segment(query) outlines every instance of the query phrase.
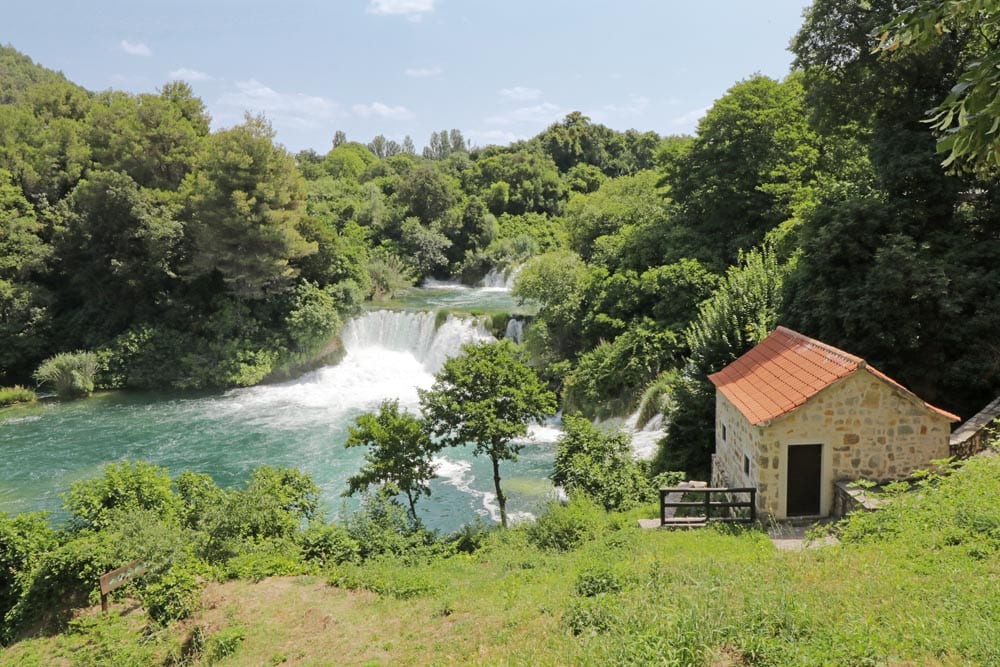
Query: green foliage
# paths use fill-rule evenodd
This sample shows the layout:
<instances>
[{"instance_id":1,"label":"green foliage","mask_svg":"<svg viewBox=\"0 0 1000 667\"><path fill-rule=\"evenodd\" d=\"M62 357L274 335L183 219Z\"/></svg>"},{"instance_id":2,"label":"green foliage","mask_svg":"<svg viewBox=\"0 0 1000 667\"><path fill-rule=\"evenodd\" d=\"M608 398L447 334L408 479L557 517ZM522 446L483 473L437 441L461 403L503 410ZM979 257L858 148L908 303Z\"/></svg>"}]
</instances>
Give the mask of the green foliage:
<instances>
[{"instance_id":1,"label":"green foliage","mask_svg":"<svg viewBox=\"0 0 1000 667\"><path fill-rule=\"evenodd\" d=\"M201 588L197 576L197 569L186 563L180 562L173 564L150 583L142 587L140 597L148 615L154 622L163 625L186 618L195 611L200 600Z\"/></svg>"},{"instance_id":2,"label":"green foliage","mask_svg":"<svg viewBox=\"0 0 1000 667\"><path fill-rule=\"evenodd\" d=\"M308 561L316 563L322 566L339 565L357 560L360 554L360 546L351 536L347 528L340 524L333 523L311 522L308 528L298 536L303 558Z\"/></svg>"},{"instance_id":3,"label":"green foliage","mask_svg":"<svg viewBox=\"0 0 1000 667\"><path fill-rule=\"evenodd\" d=\"M230 625L210 635L205 641L204 655L209 665L236 654L246 637L246 629L239 625Z\"/></svg>"},{"instance_id":4,"label":"green foliage","mask_svg":"<svg viewBox=\"0 0 1000 667\"><path fill-rule=\"evenodd\" d=\"M273 143L274 132L264 119L247 116L241 125L211 135L192 172L185 179L181 192L186 205L185 218L193 243L189 272L192 277L220 275L228 292L241 299L258 299L267 294L284 291L297 272L291 262L316 251L317 247L301 238L298 228L305 213L305 193L302 181L289 154Z\"/></svg>"},{"instance_id":5,"label":"green foliage","mask_svg":"<svg viewBox=\"0 0 1000 667\"><path fill-rule=\"evenodd\" d=\"M635 428L642 428L659 414L665 414L671 399L671 388L677 381L678 375L675 369L663 372L647 385L640 398L638 409L638 415Z\"/></svg>"},{"instance_id":6,"label":"green foliage","mask_svg":"<svg viewBox=\"0 0 1000 667\"><path fill-rule=\"evenodd\" d=\"M358 547L358 553L362 560L385 555L399 556L405 554L418 555L425 552L433 542L433 535L412 520L409 514L396 499L381 490L364 497L362 509L349 515L344 522L348 535Z\"/></svg>"},{"instance_id":7,"label":"green foliage","mask_svg":"<svg viewBox=\"0 0 1000 667\"><path fill-rule=\"evenodd\" d=\"M581 572L574 583L574 592L580 597L593 597L598 595L620 592L624 586L621 575L609 566L605 565Z\"/></svg>"},{"instance_id":8,"label":"green foliage","mask_svg":"<svg viewBox=\"0 0 1000 667\"><path fill-rule=\"evenodd\" d=\"M17 385L10 387L0 387L0 407L3 407L20 403L28 403L36 401L37 397L34 391Z\"/></svg>"},{"instance_id":9,"label":"green foliage","mask_svg":"<svg viewBox=\"0 0 1000 667\"><path fill-rule=\"evenodd\" d=\"M624 510L652 499L653 491L644 466L634 459L631 449L631 440L627 433L620 432L604 432L585 419L566 415L564 419L564 433L559 439L551 477L554 484L562 487L571 495L579 493L585 494L607 510Z\"/></svg>"},{"instance_id":10,"label":"green foliage","mask_svg":"<svg viewBox=\"0 0 1000 667\"><path fill-rule=\"evenodd\" d=\"M1000 123L1000 104L994 92L1000 82L1000 56L990 35L995 36L1000 25L1000 5L994 0L980 0L972 2L947 2L943 0L924 0L902 12L881 28L876 49L888 54L909 50L920 51L952 37L952 33L980 33L982 37L970 50L975 53L966 60L965 68L948 94L928 115L927 122L942 135L938 143L938 152L948 153L943 166L955 164L995 172L1000 165L1000 141L996 135Z\"/></svg>"},{"instance_id":11,"label":"green foliage","mask_svg":"<svg viewBox=\"0 0 1000 667\"><path fill-rule=\"evenodd\" d=\"M819 156L819 140L808 126L804 91L800 80L793 76L781 83L759 75L733 85L699 122L698 134L691 147L678 159L667 164L665 177L673 197L681 207L681 221L695 231L697 245L690 249L695 256L726 265L736 260L739 252L759 244L767 231L794 215L795 211L812 200L816 167Z\"/></svg>"},{"instance_id":12,"label":"green foliage","mask_svg":"<svg viewBox=\"0 0 1000 667\"><path fill-rule=\"evenodd\" d=\"M578 495L571 498L567 504L555 503L550 504L544 513L533 523L527 529L529 541L540 549L556 551L567 551L575 549L584 543L595 539L605 524L606 518L602 509L586 496Z\"/></svg>"},{"instance_id":13,"label":"green foliage","mask_svg":"<svg viewBox=\"0 0 1000 667\"><path fill-rule=\"evenodd\" d=\"M350 565L336 569L328 580L331 585L351 590L368 590L381 595L403 600L426 596L441 588L442 584L420 568L406 565L394 559L378 559L373 562L360 567Z\"/></svg>"},{"instance_id":14,"label":"green foliage","mask_svg":"<svg viewBox=\"0 0 1000 667\"><path fill-rule=\"evenodd\" d=\"M595 635L604 633L612 629L616 624L616 616L613 602L603 597L589 598L574 601L566 610L563 615L562 620L574 636L583 634L588 635Z\"/></svg>"},{"instance_id":15,"label":"green foliage","mask_svg":"<svg viewBox=\"0 0 1000 667\"><path fill-rule=\"evenodd\" d=\"M493 476L503 527L507 526L506 499L500 486L499 461L515 460L522 446L513 439L526 436L529 422L536 422L555 411L555 396L543 386L534 370L527 365L511 341L502 340L494 343L469 344L463 347L461 355L447 360L430 390L420 390L421 409L430 431L443 445L454 446L470 443L475 444L475 455L488 455L493 465Z\"/></svg>"},{"instance_id":16,"label":"green foliage","mask_svg":"<svg viewBox=\"0 0 1000 667\"><path fill-rule=\"evenodd\" d=\"M300 547L291 539L256 539L242 541L237 552L225 561L224 573L228 578L256 581L269 577L303 574L308 571Z\"/></svg>"},{"instance_id":17,"label":"green foliage","mask_svg":"<svg viewBox=\"0 0 1000 667\"><path fill-rule=\"evenodd\" d=\"M396 293L413 285L416 279L411 266L394 253L387 251L375 252L367 267L372 287L372 297L377 300L387 300L392 298Z\"/></svg>"},{"instance_id":18,"label":"green foliage","mask_svg":"<svg viewBox=\"0 0 1000 667\"><path fill-rule=\"evenodd\" d=\"M93 352L85 351L59 353L47 359L35 370L34 377L39 383L52 385L60 398L76 398L90 395L94 389L94 377L97 371L97 357Z\"/></svg>"},{"instance_id":19,"label":"green foliage","mask_svg":"<svg viewBox=\"0 0 1000 667\"><path fill-rule=\"evenodd\" d=\"M2 641L5 627L3 620L6 615L14 606L30 582L32 572L47 551L56 545L56 534L49 525L46 514L36 513L24 513L12 517L5 514L0 514L0 639Z\"/></svg>"},{"instance_id":20,"label":"green foliage","mask_svg":"<svg viewBox=\"0 0 1000 667\"><path fill-rule=\"evenodd\" d=\"M74 523L80 528L103 529L113 526L119 511L148 510L167 520L176 519L181 509L181 501L173 492L170 479L166 469L143 461L123 461L118 463L111 463L104 466L102 477L74 482L64 500L65 509L73 518Z\"/></svg>"},{"instance_id":21,"label":"green foliage","mask_svg":"<svg viewBox=\"0 0 1000 667\"><path fill-rule=\"evenodd\" d=\"M406 495L412 521L418 522L414 503L420 495L430 496L429 480L436 477L432 457L441 447L432 441L423 420L399 410L398 400L383 401L377 414L365 414L358 417L350 428L345 447L363 446L369 448L364 457L365 463L357 474L347 479L347 490L343 493L348 496L365 490L373 485L379 485L389 493L402 493Z\"/></svg>"}]
</instances>

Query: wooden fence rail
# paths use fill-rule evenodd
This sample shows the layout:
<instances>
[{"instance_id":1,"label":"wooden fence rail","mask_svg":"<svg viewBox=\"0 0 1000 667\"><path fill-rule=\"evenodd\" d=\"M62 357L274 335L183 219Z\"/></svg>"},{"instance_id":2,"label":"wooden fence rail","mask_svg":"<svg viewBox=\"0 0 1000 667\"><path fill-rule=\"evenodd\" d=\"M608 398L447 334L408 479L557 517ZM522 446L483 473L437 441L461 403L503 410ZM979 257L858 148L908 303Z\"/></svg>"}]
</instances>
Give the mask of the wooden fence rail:
<instances>
[{"instance_id":1,"label":"wooden fence rail","mask_svg":"<svg viewBox=\"0 0 1000 667\"><path fill-rule=\"evenodd\" d=\"M729 488L723 487L695 487L681 486L660 489L660 526L697 527L711 522L752 523L756 522L756 488L752 487ZM730 500L718 501L712 500L712 494L724 494L728 497L738 494L749 494L749 500ZM687 507L696 513L692 516L675 517L676 510ZM731 510L749 509L749 516L733 515ZM683 500L684 496L701 494L703 498L696 500ZM727 510L714 512L713 509Z\"/></svg>"}]
</instances>

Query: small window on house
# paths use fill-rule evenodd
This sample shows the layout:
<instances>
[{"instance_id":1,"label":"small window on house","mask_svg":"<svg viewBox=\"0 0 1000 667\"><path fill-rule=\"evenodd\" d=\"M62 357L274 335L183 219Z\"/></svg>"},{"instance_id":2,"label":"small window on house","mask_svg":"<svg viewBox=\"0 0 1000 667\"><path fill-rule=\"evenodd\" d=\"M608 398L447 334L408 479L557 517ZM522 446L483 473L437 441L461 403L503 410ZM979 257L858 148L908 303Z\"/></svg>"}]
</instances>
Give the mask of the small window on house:
<instances>
[{"instance_id":1,"label":"small window on house","mask_svg":"<svg viewBox=\"0 0 1000 667\"><path fill-rule=\"evenodd\" d=\"M723 424L722 427L722 441L727 441L727 429L725 424Z\"/></svg>"},{"instance_id":2,"label":"small window on house","mask_svg":"<svg viewBox=\"0 0 1000 667\"><path fill-rule=\"evenodd\" d=\"M751 474L750 473L750 460L748 456L744 455L744 473L747 475Z\"/></svg>"}]
</instances>

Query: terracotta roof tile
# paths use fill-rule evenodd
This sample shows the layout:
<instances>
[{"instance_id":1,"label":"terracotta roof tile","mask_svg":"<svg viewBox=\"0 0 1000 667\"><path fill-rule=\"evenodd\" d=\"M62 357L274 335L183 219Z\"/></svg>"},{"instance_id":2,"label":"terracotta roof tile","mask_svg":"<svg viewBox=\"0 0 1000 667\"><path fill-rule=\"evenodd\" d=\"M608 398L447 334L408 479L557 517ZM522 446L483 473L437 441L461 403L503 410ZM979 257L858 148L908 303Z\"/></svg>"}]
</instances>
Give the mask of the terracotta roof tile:
<instances>
[{"instance_id":1,"label":"terracotta roof tile","mask_svg":"<svg viewBox=\"0 0 1000 667\"><path fill-rule=\"evenodd\" d=\"M957 416L925 403L896 381L866 364L863 359L784 327L779 327L755 347L717 373L708 376L714 385L754 424L762 424L794 410L818 392L859 369L864 369L909 395L929 409L953 421L959 421Z\"/></svg>"}]
</instances>

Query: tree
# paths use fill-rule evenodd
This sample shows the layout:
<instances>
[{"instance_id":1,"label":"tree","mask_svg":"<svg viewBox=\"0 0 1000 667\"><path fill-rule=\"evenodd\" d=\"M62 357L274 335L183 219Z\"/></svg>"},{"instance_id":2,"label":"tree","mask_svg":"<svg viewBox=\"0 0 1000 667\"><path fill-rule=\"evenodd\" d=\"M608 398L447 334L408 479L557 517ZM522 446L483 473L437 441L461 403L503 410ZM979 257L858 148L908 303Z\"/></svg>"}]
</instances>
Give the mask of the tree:
<instances>
[{"instance_id":1,"label":"tree","mask_svg":"<svg viewBox=\"0 0 1000 667\"><path fill-rule=\"evenodd\" d=\"M930 126L941 133L937 151L949 153L942 165L948 166L953 164L996 171L1000 166L1000 98L996 94L1000 81L1000 7L998 0L979 0L960 2L949 0L923 0L902 12L882 27L875 50L888 54L905 50L922 50L950 37L950 33L978 34L975 55L966 60L965 68L948 94L928 115Z\"/></svg>"},{"instance_id":2,"label":"tree","mask_svg":"<svg viewBox=\"0 0 1000 667\"><path fill-rule=\"evenodd\" d=\"M622 431L606 432L594 426L586 418L567 416L564 420L564 434L559 438L551 478L554 484L563 488L569 493L581 492L589 496L608 510L624 510L647 500L651 486L642 466L632 455L630 437Z\"/></svg>"},{"instance_id":3,"label":"tree","mask_svg":"<svg viewBox=\"0 0 1000 667\"><path fill-rule=\"evenodd\" d=\"M432 441L422 420L399 409L398 400L382 401L378 414L363 414L357 418L354 425L350 427L345 447L366 446L365 463L358 473L347 480L348 488L343 495L348 496L363 491L373 485L380 485L393 494L404 493L407 498L411 518L415 524L418 520L415 508L417 498L431 493L428 481L436 476L432 457L442 446Z\"/></svg>"},{"instance_id":4,"label":"tree","mask_svg":"<svg viewBox=\"0 0 1000 667\"><path fill-rule=\"evenodd\" d=\"M265 119L248 115L242 125L212 135L198 161L196 170L186 178L181 191L187 206L188 227L193 243L189 272L196 278L218 272L230 292L239 298L259 299L269 292L284 290L297 272L290 262L316 251L316 245L304 240L298 230L305 216L305 189L293 159L285 150L273 143L274 132Z\"/></svg>"},{"instance_id":5,"label":"tree","mask_svg":"<svg viewBox=\"0 0 1000 667\"><path fill-rule=\"evenodd\" d=\"M487 455L491 461L502 526L507 527L506 497L502 491L499 465L502 460L515 461L523 445L513 440L527 436L528 423L539 420L555 411L555 396L543 386L534 370L525 363L517 349L509 340L465 345L462 354L446 361L430 389L419 391L422 412L432 434L448 447L470 443L475 444L475 455Z\"/></svg>"},{"instance_id":6,"label":"tree","mask_svg":"<svg viewBox=\"0 0 1000 667\"><path fill-rule=\"evenodd\" d=\"M740 250L747 250L760 243L768 231L791 217L803 202L812 200L811 187L819 154L818 140L807 124L803 87L796 75L780 82L758 75L735 85L715 103L698 125L698 135L690 149L675 161L668 161L665 181L671 188L671 195L680 206L682 222L696 233L696 257L727 265L734 263Z\"/></svg>"}]
</instances>

